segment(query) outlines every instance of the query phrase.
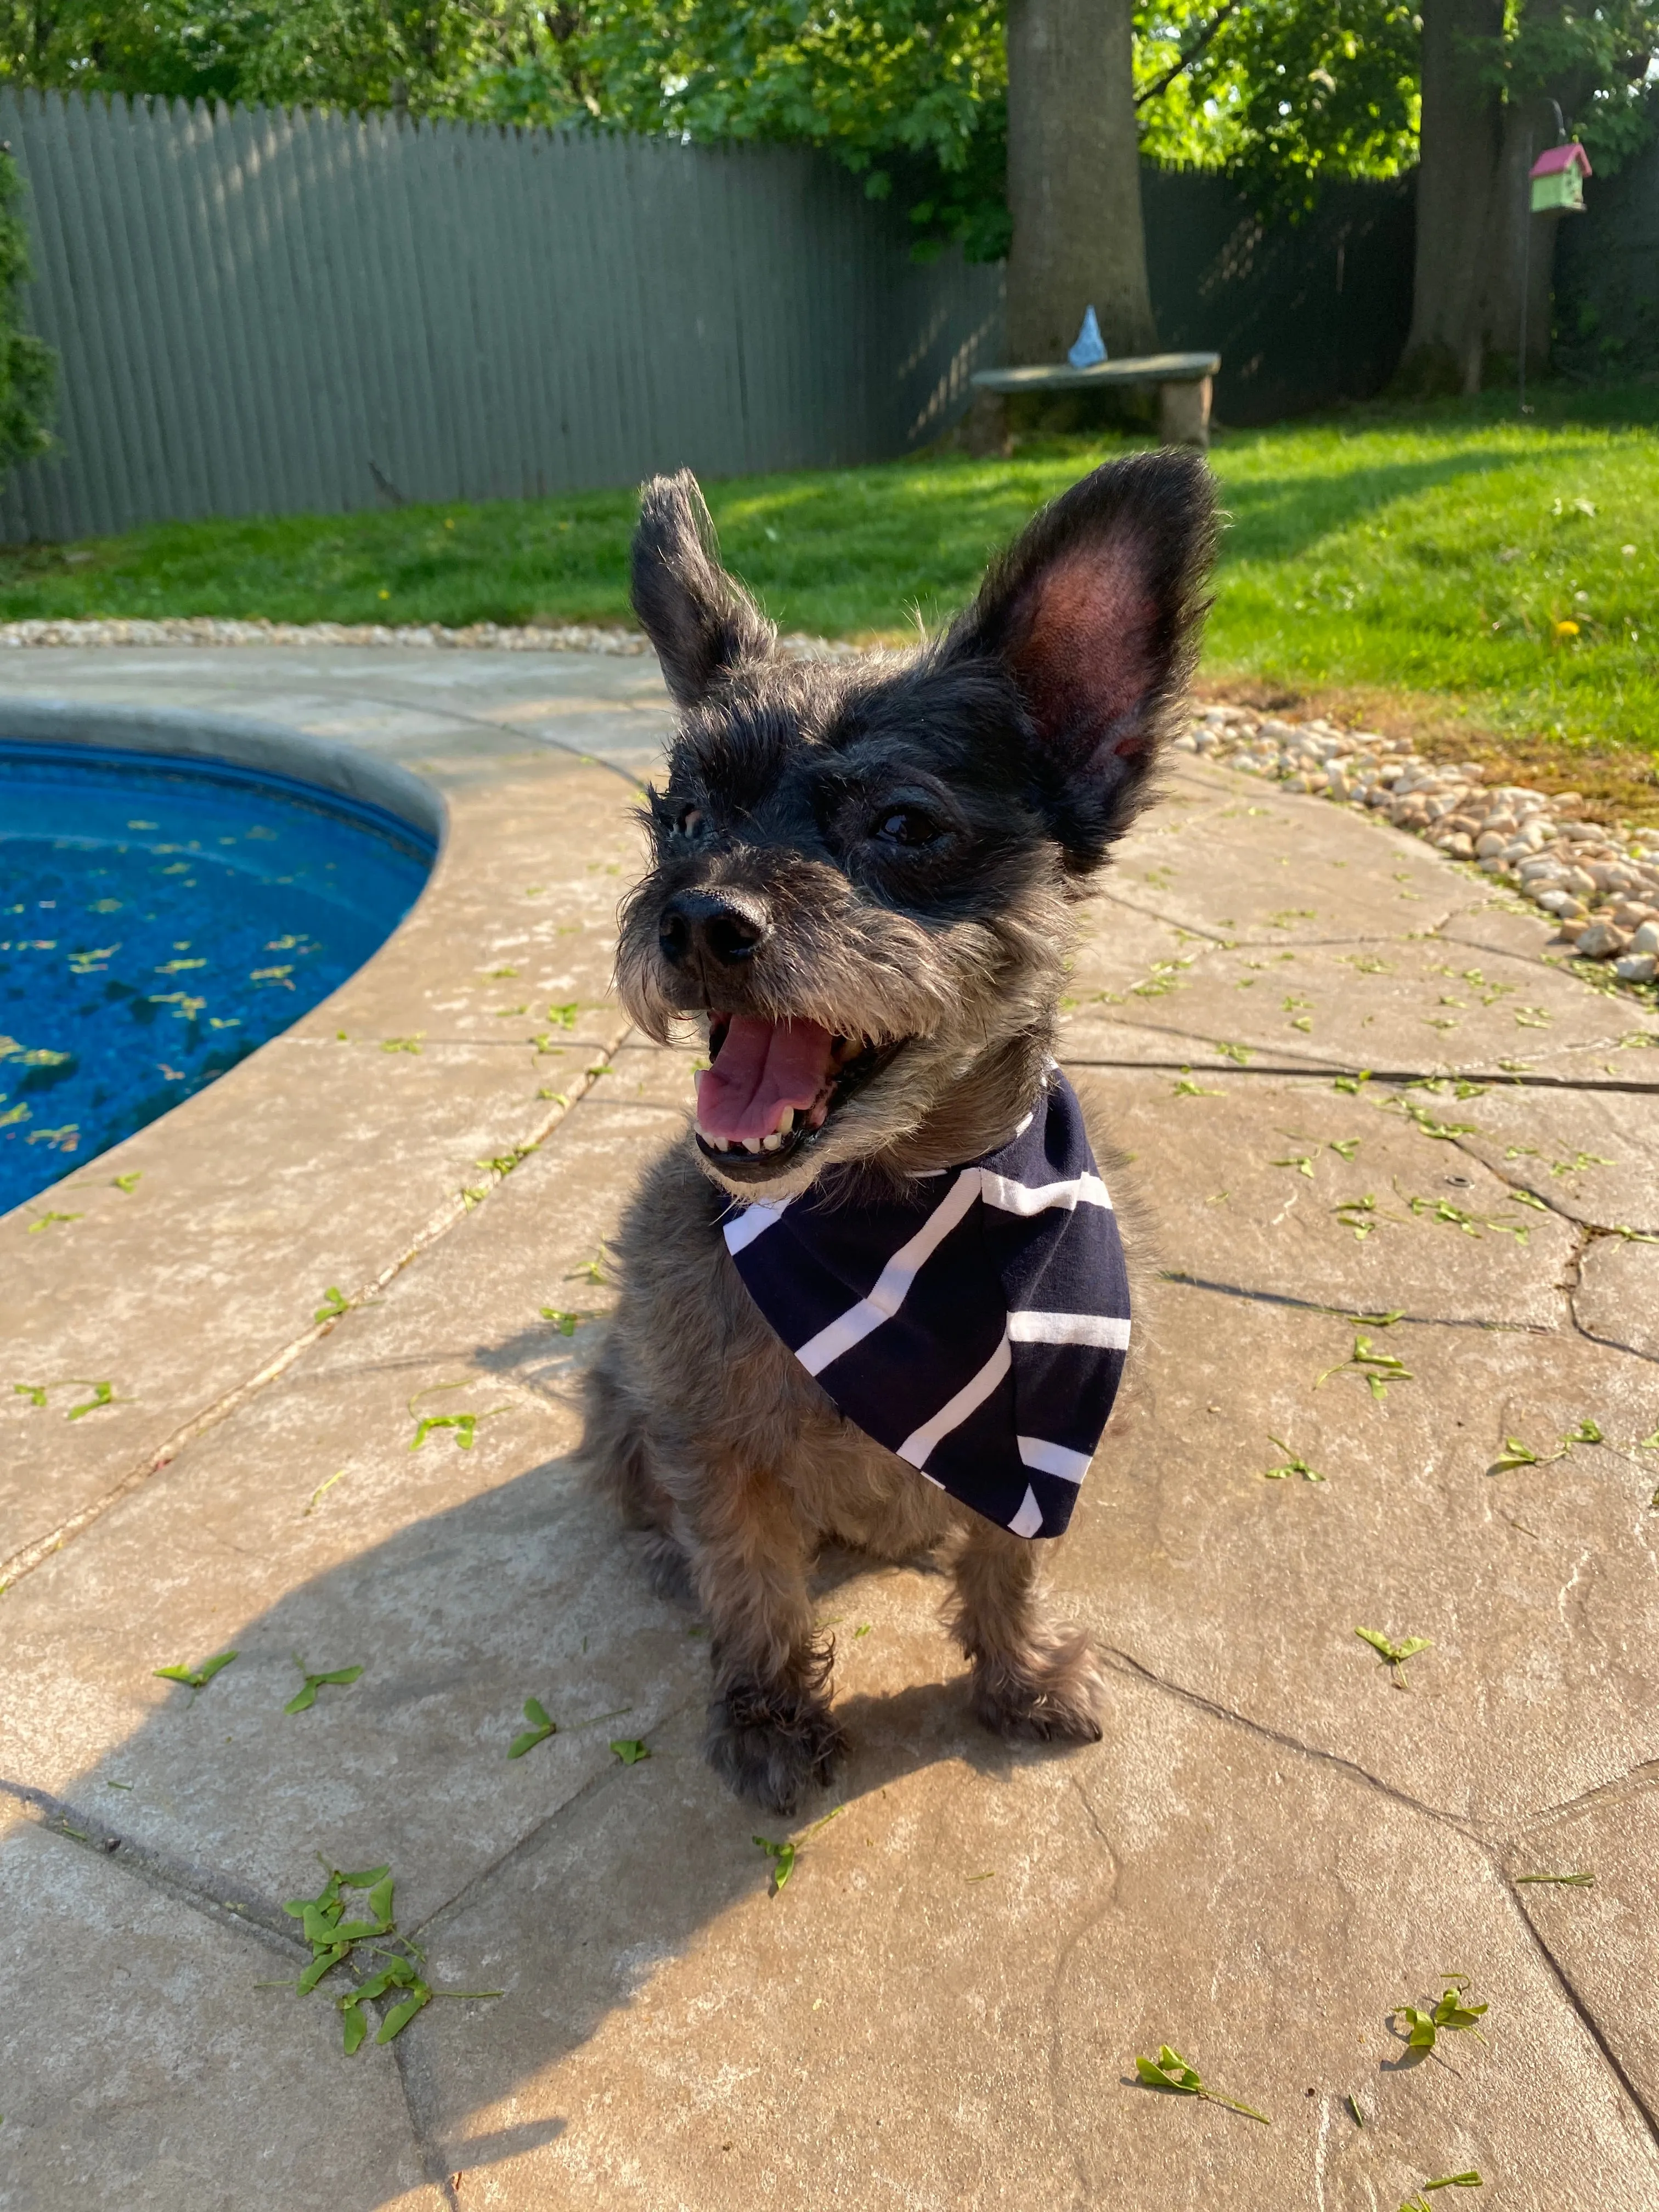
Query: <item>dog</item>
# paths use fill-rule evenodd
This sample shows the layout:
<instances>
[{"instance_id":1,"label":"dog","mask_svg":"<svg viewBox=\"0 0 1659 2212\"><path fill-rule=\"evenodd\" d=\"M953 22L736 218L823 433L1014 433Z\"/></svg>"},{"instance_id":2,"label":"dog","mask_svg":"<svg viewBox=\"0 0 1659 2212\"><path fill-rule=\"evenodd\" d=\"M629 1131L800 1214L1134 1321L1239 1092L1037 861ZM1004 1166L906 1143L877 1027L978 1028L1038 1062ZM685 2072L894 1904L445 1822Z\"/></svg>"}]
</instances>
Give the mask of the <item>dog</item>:
<instances>
[{"instance_id":1,"label":"dog","mask_svg":"<svg viewBox=\"0 0 1659 2212\"><path fill-rule=\"evenodd\" d=\"M830 1779L846 1746L827 1694L834 1649L816 1632L807 1577L815 1553L831 1541L887 1560L934 1554L951 1574L947 1626L969 1662L975 1716L1007 1739L1098 1741L1103 1677L1085 1633L1049 1616L1032 1538L1061 1526L1115 1387L1128 1309L1076 1322L1103 1352L1049 1406L1083 1422L1069 1447L1022 1437L991 1474L1027 1487L1020 1512L968 1504L883 1418L893 1390L927 1389L930 1352L892 1333L854 1419L830 1370L787 1342L793 1265L811 1308L821 1252L787 1245L785 1226L843 1241L872 1221L903 1234L947 1193L1007 1190L987 1164L1076 1109L1052 1059L1072 908L1151 792L1158 755L1182 717L1218 530L1212 478L1197 454L1164 450L1104 465L1050 504L989 568L974 602L939 639L908 653L801 664L776 657L775 629L720 562L711 520L689 472L647 484L631 556L633 603L680 714L665 782L641 811L652 859L620 912L617 984L631 1020L659 1042L693 1022L709 1040L696 1123L647 1170L614 1243L620 1297L586 1381L582 1463L636 1531L658 1591L695 1597L710 1622L713 1683L705 1753L738 1793L780 1814ZM1090 1235L1108 1268L1116 1233L1091 1159L1051 1186L1078 1200L1035 1222L1044 1237ZM995 1387L1019 1384L1018 1324L1055 1318L1016 1312L1009 1292ZM1027 1234L1018 1188L1012 1214L975 1205L988 1240ZM946 1325L931 1340L948 1362L957 1334ZM965 1272L935 1267L948 1296Z\"/></svg>"}]
</instances>

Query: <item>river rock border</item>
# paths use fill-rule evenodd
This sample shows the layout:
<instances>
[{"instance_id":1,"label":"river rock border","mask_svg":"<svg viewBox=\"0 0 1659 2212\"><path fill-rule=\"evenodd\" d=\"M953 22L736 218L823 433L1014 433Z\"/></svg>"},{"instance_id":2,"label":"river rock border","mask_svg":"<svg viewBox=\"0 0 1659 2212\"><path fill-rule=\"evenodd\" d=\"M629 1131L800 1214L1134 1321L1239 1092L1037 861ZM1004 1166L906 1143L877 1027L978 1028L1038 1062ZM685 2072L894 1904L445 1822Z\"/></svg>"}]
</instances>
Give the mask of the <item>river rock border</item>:
<instances>
[{"instance_id":1,"label":"river rock border","mask_svg":"<svg viewBox=\"0 0 1659 2212\"><path fill-rule=\"evenodd\" d=\"M583 652L624 657L642 657L650 648L640 631L599 625L514 626L484 623L464 626L297 623L204 617L32 619L0 623L0 648L207 647L331 647L524 652ZM802 634L781 636L776 650L789 659L857 657L863 648Z\"/></svg>"},{"instance_id":2,"label":"river rock border","mask_svg":"<svg viewBox=\"0 0 1659 2212\"><path fill-rule=\"evenodd\" d=\"M1395 826L1419 834L1448 856L1505 880L1558 923L1558 940L1581 957L1610 963L1612 974L1628 985L1652 985L1659 970L1659 830L1612 829L1584 819L1581 794L1549 793L1517 785L1489 786L1480 763L1431 764L1407 741L1317 719L1295 722L1230 703L1199 707L1191 729L1176 740L1176 748L1349 806L1381 811Z\"/></svg>"}]
</instances>

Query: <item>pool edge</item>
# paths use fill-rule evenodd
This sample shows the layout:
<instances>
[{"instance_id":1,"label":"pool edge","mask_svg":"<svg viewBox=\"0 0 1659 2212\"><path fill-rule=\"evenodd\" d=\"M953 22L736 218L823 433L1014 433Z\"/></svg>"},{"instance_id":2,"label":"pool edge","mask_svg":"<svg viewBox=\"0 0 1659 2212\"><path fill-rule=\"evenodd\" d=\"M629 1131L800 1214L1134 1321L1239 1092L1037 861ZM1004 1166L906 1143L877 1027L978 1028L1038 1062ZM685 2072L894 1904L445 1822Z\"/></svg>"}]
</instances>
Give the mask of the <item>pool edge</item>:
<instances>
[{"instance_id":1,"label":"pool edge","mask_svg":"<svg viewBox=\"0 0 1659 2212\"><path fill-rule=\"evenodd\" d=\"M22 743L47 743L218 761L287 777L379 808L424 834L441 856L448 832L448 811L439 791L410 771L340 740L317 738L283 726L248 717L198 709L133 707L43 698L0 703L0 736Z\"/></svg>"}]
</instances>

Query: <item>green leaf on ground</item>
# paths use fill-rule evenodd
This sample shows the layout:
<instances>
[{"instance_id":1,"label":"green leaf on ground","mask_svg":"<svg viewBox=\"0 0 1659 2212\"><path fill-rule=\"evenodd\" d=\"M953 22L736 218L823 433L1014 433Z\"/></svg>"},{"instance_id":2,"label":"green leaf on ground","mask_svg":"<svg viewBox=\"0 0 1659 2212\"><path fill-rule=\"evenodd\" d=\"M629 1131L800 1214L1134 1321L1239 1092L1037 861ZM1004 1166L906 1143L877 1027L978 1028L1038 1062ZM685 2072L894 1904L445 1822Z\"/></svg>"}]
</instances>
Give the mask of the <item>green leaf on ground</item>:
<instances>
[{"instance_id":1,"label":"green leaf on ground","mask_svg":"<svg viewBox=\"0 0 1659 2212\"><path fill-rule=\"evenodd\" d=\"M1254 1055L1251 1049L1240 1043L1223 1042L1214 1047L1218 1054L1240 1066L1248 1065Z\"/></svg>"},{"instance_id":2,"label":"green leaf on ground","mask_svg":"<svg viewBox=\"0 0 1659 2212\"><path fill-rule=\"evenodd\" d=\"M417 1982L411 1994L392 2008L385 2019L375 2039L376 2045L387 2045L400 2034L419 2011L430 2001L434 1992L422 1982Z\"/></svg>"},{"instance_id":3,"label":"green leaf on ground","mask_svg":"<svg viewBox=\"0 0 1659 2212\"><path fill-rule=\"evenodd\" d=\"M1183 1075L1173 1086L1173 1095L1177 1097L1219 1097L1225 1094L1221 1091L1205 1086Z\"/></svg>"},{"instance_id":4,"label":"green leaf on ground","mask_svg":"<svg viewBox=\"0 0 1659 2212\"><path fill-rule=\"evenodd\" d=\"M193 1669L181 1664L152 1669L154 1675L190 1686L198 1691L205 1687L213 1677L237 1658L239 1653L233 1649L215 1656Z\"/></svg>"},{"instance_id":5,"label":"green leaf on ground","mask_svg":"<svg viewBox=\"0 0 1659 2212\"><path fill-rule=\"evenodd\" d=\"M351 1303L337 1286L329 1286L323 1294L323 1302L313 1310L313 1324L319 1324L337 1318L350 1309Z\"/></svg>"},{"instance_id":6,"label":"green leaf on ground","mask_svg":"<svg viewBox=\"0 0 1659 2212\"><path fill-rule=\"evenodd\" d=\"M1583 1419L1563 1438L1563 1448L1567 1449L1577 1443L1596 1445L1605 1443L1604 1432L1593 1419Z\"/></svg>"},{"instance_id":7,"label":"green leaf on ground","mask_svg":"<svg viewBox=\"0 0 1659 2212\"><path fill-rule=\"evenodd\" d=\"M1162 2045L1156 2062L1138 2055L1135 2059L1136 2074L1143 2083L1151 2087L1190 2095L1217 2105L1266 2124L1272 2124L1267 2115L1208 2087L1194 2068L1170 2046Z\"/></svg>"},{"instance_id":8,"label":"green leaf on ground","mask_svg":"<svg viewBox=\"0 0 1659 2212\"><path fill-rule=\"evenodd\" d=\"M1384 1400L1389 1383L1415 1380L1413 1374L1397 1356L1375 1352L1368 1334L1359 1333L1355 1334L1352 1351L1347 1358L1333 1365L1319 1376L1314 1387L1320 1388L1333 1376L1350 1370L1363 1376L1374 1399Z\"/></svg>"},{"instance_id":9,"label":"green leaf on ground","mask_svg":"<svg viewBox=\"0 0 1659 2212\"><path fill-rule=\"evenodd\" d=\"M1563 1455L1559 1451L1545 1457L1534 1451L1522 1440L1514 1437L1505 1437L1503 1453L1487 1468L1486 1474L1494 1475L1524 1467L1548 1464Z\"/></svg>"},{"instance_id":10,"label":"green leaf on ground","mask_svg":"<svg viewBox=\"0 0 1659 2212\"><path fill-rule=\"evenodd\" d=\"M1371 1080L1371 1071L1364 1070L1352 1075L1340 1075L1334 1079L1333 1087L1336 1091L1350 1095L1358 1095L1363 1085Z\"/></svg>"},{"instance_id":11,"label":"green leaf on ground","mask_svg":"<svg viewBox=\"0 0 1659 2212\"><path fill-rule=\"evenodd\" d=\"M1316 1172L1310 1155L1292 1155L1274 1159L1270 1164L1277 1167L1293 1168L1305 1176L1311 1179Z\"/></svg>"},{"instance_id":12,"label":"green leaf on ground","mask_svg":"<svg viewBox=\"0 0 1659 2212\"><path fill-rule=\"evenodd\" d=\"M112 1185L125 1194L131 1194L142 1176L143 1171L131 1171L112 1177Z\"/></svg>"},{"instance_id":13,"label":"green leaf on ground","mask_svg":"<svg viewBox=\"0 0 1659 2212\"><path fill-rule=\"evenodd\" d=\"M94 1412L115 1403L112 1383L106 1380L82 1383L80 1387L90 1388L94 1394L91 1398L70 1408L66 1417L70 1421L75 1421Z\"/></svg>"},{"instance_id":14,"label":"green leaf on ground","mask_svg":"<svg viewBox=\"0 0 1659 2212\"><path fill-rule=\"evenodd\" d=\"M793 1869L798 1849L791 1840L775 1841L756 1834L751 1840L771 1861L771 1894L777 1895L787 1884Z\"/></svg>"},{"instance_id":15,"label":"green leaf on ground","mask_svg":"<svg viewBox=\"0 0 1659 2212\"><path fill-rule=\"evenodd\" d=\"M1322 1483L1328 1480L1324 1474L1314 1469L1283 1440L1269 1433L1269 1439L1285 1455L1284 1462L1264 1472L1264 1480L1280 1480L1297 1475L1310 1482Z\"/></svg>"},{"instance_id":16,"label":"green leaf on ground","mask_svg":"<svg viewBox=\"0 0 1659 2212\"><path fill-rule=\"evenodd\" d=\"M632 1739L629 1740L612 1740L609 1747L613 1754L626 1766L631 1766L649 1758L651 1753L644 1740Z\"/></svg>"},{"instance_id":17,"label":"green leaf on ground","mask_svg":"<svg viewBox=\"0 0 1659 2212\"><path fill-rule=\"evenodd\" d=\"M1593 1887L1595 1877L1592 1872L1576 1871L1569 1873L1543 1872L1517 1875L1514 1878L1518 1886L1533 1884L1561 1886Z\"/></svg>"},{"instance_id":18,"label":"green leaf on ground","mask_svg":"<svg viewBox=\"0 0 1659 2212\"><path fill-rule=\"evenodd\" d=\"M1361 1139L1328 1140L1327 1148L1338 1154L1345 1162L1351 1163L1360 1147Z\"/></svg>"},{"instance_id":19,"label":"green leaf on ground","mask_svg":"<svg viewBox=\"0 0 1659 2212\"><path fill-rule=\"evenodd\" d=\"M567 1338L573 1336L576 1328L582 1321L591 1316L577 1311L562 1310L551 1306L544 1306L539 1310L541 1316L553 1325L559 1334Z\"/></svg>"},{"instance_id":20,"label":"green leaf on ground","mask_svg":"<svg viewBox=\"0 0 1659 2212\"><path fill-rule=\"evenodd\" d=\"M319 1687L325 1686L349 1686L359 1679L364 1670L361 1664L325 1671L313 1672L306 1669L296 1656L295 1662L303 1676L302 1688L283 1707L286 1714L297 1714L315 1705Z\"/></svg>"},{"instance_id":21,"label":"green leaf on ground","mask_svg":"<svg viewBox=\"0 0 1659 2212\"><path fill-rule=\"evenodd\" d=\"M85 1218L82 1213L50 1210L40 1216L29 1224L27 1233L33 1235L41 1233L56 1224L73 1223Z\"/></svg>"},{"instance_id":22,"label":"green leaf on ground","mask_svg":"<svg viewBox=\"0 0 1659 2212\"><path fill-rule=\"evenodd\" d=\"M1354 1633L1373 1648L1390 1669L1393 1686L1401 1689L1408 1688L1403 1674L1404 1662L1419 1652L1432 1647L1432 1639L1411 1635L1396 1643L1378 1631L1356 1626Z\"/></svg>"},{"instance_id":23,"label":"green leaf on ground","mask_svg":"<svg viewBox=\"0 0 1659 2212\"><path fill-rule=\"evenodd\" d=\"M1473 2032L1480 2040L1484 2040L1479 2023L1489 2009L1488 2002L1471 2003L1465 1994L1468 1977L1449 1972L1442 1977L1443 1994L1430 2011L1405 2002L1391 2009L1389 2018L1406 2023L1407 2048L1425 2053L1434 2049L1439 2033L1446 2032Z\"/></svg>"},{"instance_id":24,"label":"green leaf on ground","mask_svg":"<svg viewBox=\"0 0 1659 2212\"><path fill-rule=\"evenodd\" d=\"M519 1759L557 1731L556 1725L540 1702L532 1697L526 1699L523 1707L524 1716L532 1725L513 1740L507 1753L508 1759Z\"/></svg>"}]
</instances>

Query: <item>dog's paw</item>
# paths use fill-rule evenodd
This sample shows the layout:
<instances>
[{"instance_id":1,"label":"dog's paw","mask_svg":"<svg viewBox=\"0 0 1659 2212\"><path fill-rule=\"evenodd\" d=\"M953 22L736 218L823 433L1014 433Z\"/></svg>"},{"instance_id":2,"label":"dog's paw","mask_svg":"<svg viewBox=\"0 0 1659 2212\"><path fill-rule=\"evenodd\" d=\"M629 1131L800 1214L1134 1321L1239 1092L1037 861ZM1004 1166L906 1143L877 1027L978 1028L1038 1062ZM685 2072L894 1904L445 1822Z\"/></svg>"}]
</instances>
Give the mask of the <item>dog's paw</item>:
<instances>
[{"instance_id":1,"label":"dog's paw","mask_svg":"<svg viewBox=\"0 0 1659 2212\"><path fill-rule=\"evenodd\" d=\"M711 1705L704 1752L714 1769L739 1795L772 1813L790 1815L806 1790L829 1784L844 1753L847 1741L826 1705L814 1694L791 1688L738 1684Z\"/></svg>"},{"instance_id":2,"label":"dog's paw","mask_svg":"<svg viewBox=\"0 0 1659 2212\"><path fill-rule=\"evenodd\" d=\"M1085 1632L1079 1630L1054 1635L1016 1662L1006 1657L976 1660L973 1669L972 1693L974 1713L985 1727L1011 1741L1098 1742L1103 1733L1098 1712L1105 1683Z\"/></svg>"}]
</instances>

